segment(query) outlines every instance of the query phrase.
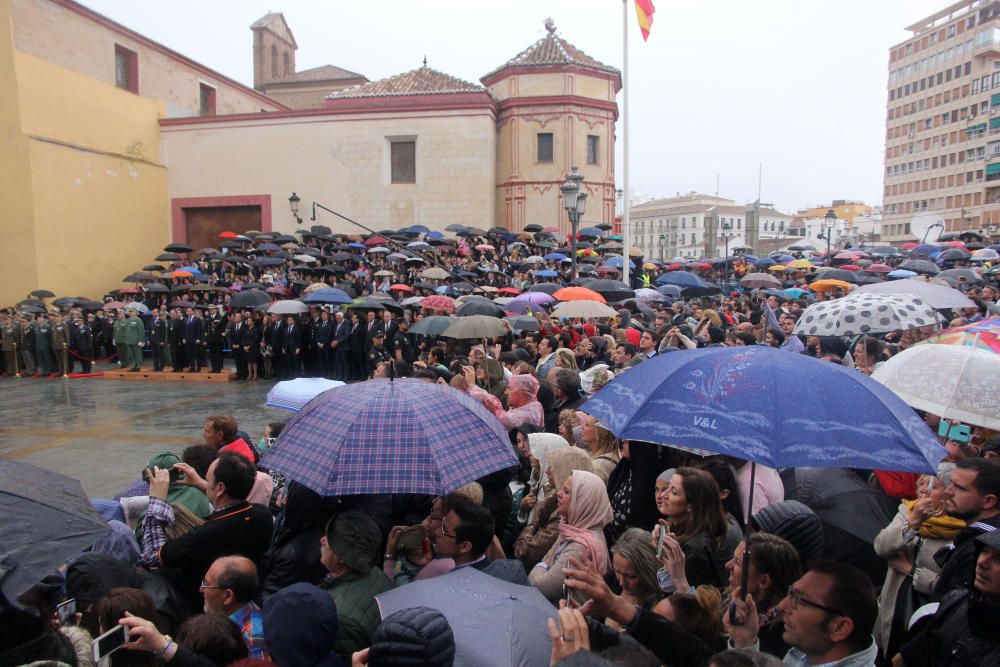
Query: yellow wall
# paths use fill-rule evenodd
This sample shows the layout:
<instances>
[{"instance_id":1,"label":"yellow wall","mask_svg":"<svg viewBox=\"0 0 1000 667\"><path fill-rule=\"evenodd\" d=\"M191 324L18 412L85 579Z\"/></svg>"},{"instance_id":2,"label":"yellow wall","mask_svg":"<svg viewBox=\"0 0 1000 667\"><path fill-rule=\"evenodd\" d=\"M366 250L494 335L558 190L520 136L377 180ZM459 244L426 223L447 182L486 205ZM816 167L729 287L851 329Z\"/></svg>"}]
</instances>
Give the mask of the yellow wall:
<instances>
[{"instance_id":1,"label":"yellow wall","mask_svg":"<svg viewBox=\"0 0 1000 667\"><path fill-rule=\"evenodd\" d=\"M0 281L0 303L12 303L38 287L51 290L60 296L98 297L121 284L121 277L141 267L170 241L166 207L167 169L159 164L159 117L163 111L160 104L14 50L12 59L15 78L0 80L0 122L11 129L15 145L24 147L16 156L0 155L0 170L11 170L16 178L15 209L17 244L4 244L0 254L3 277ZM5 221L9 203L7 179L3 179Z\"/></svg>"},{"instance_id":2,"label":"yellow wall","mask_svg":"<svg viewBox=\"0 0 1000 667\"><path fill-rule=\"evenodd\" d=\"M847 221L848 227L852 225L855 217L861 215L869 215L872 211L872 207L862 204L846 204L833 207L838 219ZM800 211L796 214L796 218L805 220L824 217L831 207L816 207L804 211Z\"/></svg>"}]
</instances>

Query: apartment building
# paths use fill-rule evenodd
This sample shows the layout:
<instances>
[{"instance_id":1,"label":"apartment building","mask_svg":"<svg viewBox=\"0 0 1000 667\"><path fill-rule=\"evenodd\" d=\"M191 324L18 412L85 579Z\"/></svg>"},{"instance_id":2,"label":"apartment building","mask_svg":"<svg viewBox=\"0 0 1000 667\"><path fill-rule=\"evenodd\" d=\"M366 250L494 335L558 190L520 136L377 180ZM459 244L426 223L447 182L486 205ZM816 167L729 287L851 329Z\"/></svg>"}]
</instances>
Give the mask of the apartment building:
<instances>
[{"instance_id":1,"label":"apartment building","mask_svg":"<svg viewBox=\"0 0 1000 667\"><path fill-rule=\"evenodd\" d=\"M968 231L994 236L1000 217L1000 0L962 0L909 26L910 38L890 48L888 81L882 229L882 239L895 243L916 240L909 224L916 216L931 213L943 224L945 233L959 234Z\"/></svg>"}]
</instances>

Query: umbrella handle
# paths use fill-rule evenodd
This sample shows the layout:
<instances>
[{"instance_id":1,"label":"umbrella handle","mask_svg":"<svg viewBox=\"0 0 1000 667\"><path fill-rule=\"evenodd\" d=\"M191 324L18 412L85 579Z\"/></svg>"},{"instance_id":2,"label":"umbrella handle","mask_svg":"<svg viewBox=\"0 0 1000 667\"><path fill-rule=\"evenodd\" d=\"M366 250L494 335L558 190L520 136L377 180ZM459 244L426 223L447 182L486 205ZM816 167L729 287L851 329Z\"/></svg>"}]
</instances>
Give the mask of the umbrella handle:
<instances>
[{"instance_id":1,"label":"umbrella handle","mask_svg":"<svg viewBox=\"0 0 1000 667\"><path fill-rule=\"evenodd\" d=\"M740 587L739 592L739 600L746 600L747 595L750 561L750 547L749 543L750 529L750 517L752 517L753 499L753 489L755 488L756 466L755 462L751 462L750 492L748 500L748 507L744 537L744 547ZM730 623L736 624L736 612L735 605L731 604L729 609L730 619Z\"/></svg>"}]
</instances>

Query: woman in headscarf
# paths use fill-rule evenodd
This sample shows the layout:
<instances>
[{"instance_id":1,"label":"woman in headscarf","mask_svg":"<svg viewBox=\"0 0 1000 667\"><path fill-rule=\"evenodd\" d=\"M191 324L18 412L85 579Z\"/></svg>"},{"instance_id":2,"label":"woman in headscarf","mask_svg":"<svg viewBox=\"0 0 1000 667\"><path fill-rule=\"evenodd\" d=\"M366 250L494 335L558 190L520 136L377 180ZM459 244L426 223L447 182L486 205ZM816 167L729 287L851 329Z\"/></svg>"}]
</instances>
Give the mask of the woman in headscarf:
<instances>
[{"instance_id":1,"label":"woman in headscarf","mask_svg":"<svg viewBox=\"0 0 1000 667\"><path fill-rule=\"evenodd\" d=\"M546 456L547 463L544 481L545 491L544 500L536 504L525 526L516 540L513 552L515 557L521 560L528 571L543 558L558 538L560 518L556 512L558 491L572 472L578 470L593 472L590 458L583 450L573 447L559 447L549 450Z\"/></svg>"},{"instance_id":2,"label":"woman in headscarf","mask_svg":"<svg viewBox=\"0 0 1000 667\"><path fill-rule=\"evenodd\" d=\"M563 484L557 495L556 513L560 516L559 539L550 549L542 561L535 565L529 574L529 580L549 601L556 602L562 597L565 578L563 570L569 563L570 558L591 562L602 576L609 571L609 558L603 531L604 526L611 521L612 513L605 486L599 477L586 471L574 471Z\"/></svg>"},{"instance_id":3,"label":"woman in headscarf","mask_svg":"<svg viewBox=\"0 0 1000 667\"><path fill-rule=\"evenodd\" d=\"M545 501L547 497L551 497L559 487L545 488L549 481L548 474L548 455L559 449L569 447L568 442L561 436L549 433L540 432L528 434L527 439L532 470L528 485L528 492L522 500L521 505L522 510L521 517L527 522L533 518L537 504Z\"/></svg>"},{"instance_id":4,"label":"woman in headscarf","mask_svg":"<svg viewBox=\"0 0 1000 667\"><path fill-rule=\"evenodd\" d=\"M507 407L504 397L508 388L507 384L504 380L504 370L502 365L494 359L489 357L485 357L476 362L475 366L476 370L476 385L480 388L492 395L500 401L503 407Z\"/></svg>"},{"instance_id":5,"label":"woman in headscarf","mask_svg":"<svg viewBox=\"0 0 1000 667\"><path fill-rule=\"evenodd\" d=\"M581 437L583 444L590 453L593 465L594 471L606 484L611 473L617 465L620 459L619 440L608 430L598 424L596 418L583 412L578 412L581 429Z\"/></svg>"},{"instance_id":6,"label":"woman in headscarf","mask_svg":"<svg viewBox=\"0 0 1000 667\"><path fill-rule=\"evenodd\" d=\"M527 423L544 429L544 409L537 399L538 381L533 375L512 375L508 383L507 399L510 409L506 411L498 399L475 385L475 370L469 366L462 367L463 376L469 388L469 393L494 414L508 431Z\"/></svg>"}]
</instances>

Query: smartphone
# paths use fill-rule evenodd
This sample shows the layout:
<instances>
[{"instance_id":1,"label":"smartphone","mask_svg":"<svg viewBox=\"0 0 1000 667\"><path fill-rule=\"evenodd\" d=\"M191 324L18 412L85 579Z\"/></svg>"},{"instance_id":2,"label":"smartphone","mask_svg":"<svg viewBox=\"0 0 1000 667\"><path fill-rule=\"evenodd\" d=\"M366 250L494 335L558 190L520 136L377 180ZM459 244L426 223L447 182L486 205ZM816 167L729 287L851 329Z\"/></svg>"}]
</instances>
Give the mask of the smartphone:
<instances>
[{"instance_id":1,"label":"smartphone","mask_svg":"<svg viewBox=\"0 0 1000 667\"><path fill-rule=\"evenodd\" d=\"M572 589L563 584L563 598L565 602L566 608L572 608Z\"/></svg>"},{"instance_id":2,"label":"smartphone","mask_svg":"<svg viewBox=\"0 0 1000 667\"><path fill-rule=\"evenodd\" d=\"M107 656L113 653L129 641L129 636L127 626L119 625L91 641L94 663L98 662Z\"/></svg>"},{"instance_id":3,"label":"smartphone","mask_svg":"<svg viewBox=\"0 0 1000 667\"><path fill-rule=\"evenodd\" d=\"M57 605L56 610L57 616L61 625L66 625L70 624L74 621L76 612L77 610L75 598L71 598Z\"/></svg>"},{"instance_id":4,"label":"smartphone","mask_svg":"<svg viewBox=\"0 0 1000 667\"><path fill-rule=\"evenodd\" d=\"M667 531L666 527L661 525L660 528L659 536L656 553L657 559L662 558L663 549L665 540L665 536Z\"/></svg>"},{"instance_id":5,"label":"smartphone","mask_svg":"<svg viewBox=\"0 0 1000 667\"><path fill-rule=\"evenodd\" d=\"M963 424L953 424L943 419L939 423L938 435L943 436L950 440L960 443L969 443L971 436L971 426Z\"/></svg>"}]
</instances>

